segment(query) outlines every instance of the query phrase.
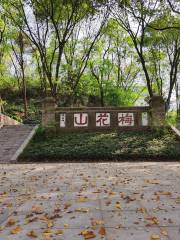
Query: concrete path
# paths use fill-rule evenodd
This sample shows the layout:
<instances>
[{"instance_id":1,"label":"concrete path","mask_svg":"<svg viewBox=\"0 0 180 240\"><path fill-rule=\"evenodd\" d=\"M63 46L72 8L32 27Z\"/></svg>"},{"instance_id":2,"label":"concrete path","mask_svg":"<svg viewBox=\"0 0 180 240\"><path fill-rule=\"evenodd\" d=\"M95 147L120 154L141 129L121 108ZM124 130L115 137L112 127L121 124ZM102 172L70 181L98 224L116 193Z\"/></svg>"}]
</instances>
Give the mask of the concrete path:
<instances>
[{"instance_id":1,"label":"concrete path","mask_svg":"<svg viewBox=\"0 0 180 240\"><path fill-rule=\"evenodd\" d=\"M22 145L25 140L31 132L33 128L33 126L25 125L13 125L11 126L5 126L0 129L0 163L5 162L5 163L11 160L13 156L21 145Z\"/></svg>"},{"instance_id":2,"label":"concrete path","mask_svg":"<svg viewBox=\"0 0 180 240\"><path fill-rule=\"evenodd\" d=\"M76 240L91 239L98 240L102 239L109 240L180 240L180 163L80 163L76 164L70 163L62 164L58 164L24 164L8 165L4 164L0 165L0 240L26 240L30 239L47 240Z\"/></svg>"}]
</instances>

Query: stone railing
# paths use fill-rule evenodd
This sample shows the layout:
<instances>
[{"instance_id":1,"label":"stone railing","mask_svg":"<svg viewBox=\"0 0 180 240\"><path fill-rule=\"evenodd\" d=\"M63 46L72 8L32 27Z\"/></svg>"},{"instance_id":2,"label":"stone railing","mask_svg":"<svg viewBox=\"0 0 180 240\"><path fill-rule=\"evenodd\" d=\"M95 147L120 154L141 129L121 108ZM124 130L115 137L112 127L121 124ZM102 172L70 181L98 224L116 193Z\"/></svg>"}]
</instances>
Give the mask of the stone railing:
<instances>
[{"instance_id":1,"label":"stone railing","mask_svg":"<svg viewBox=\"0 0 180 240\"><path fill-rule=\"evenodd\" d=\"M62 132L92 131L108 131L119 130L117 131L126 130L145 130L154 127L158 127L163 125L165 121L165 107L164 100L159 96L154 96L150 101L149 106L141 107L97 107L65 108L61 108L57 107L53 99L47 97L43 103L42 118L42 126L47 127L56 128L57 131Z\"/></svg>"}]
</instances>

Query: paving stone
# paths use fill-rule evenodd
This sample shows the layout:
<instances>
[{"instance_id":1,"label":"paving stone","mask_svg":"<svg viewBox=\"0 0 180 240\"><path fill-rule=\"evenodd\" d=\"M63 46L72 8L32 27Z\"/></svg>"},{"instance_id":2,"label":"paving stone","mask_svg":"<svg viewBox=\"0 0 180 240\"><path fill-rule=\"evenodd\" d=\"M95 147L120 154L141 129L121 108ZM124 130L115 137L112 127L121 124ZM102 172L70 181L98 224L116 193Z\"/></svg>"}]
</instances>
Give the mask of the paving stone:
<instances>
[{"instance_id":1,"label":"paving stone","mask_svg":"<svg viewBox=\"0 0 180 240\"><path fill-rule=\"evenodd\" d=\"M103 219L105 222L105 226L107 227L111 227L115 228L124 227L143 226L144 228L145 224L144 214L140 213L141 212L127 211L102 211Z\"/></svg>"},{"instance_id":2,"label":"paving stone","mask_svg":"<svg viewBox=\"0 0 180 240\"><path fill-rule=\"evenodd\" d=\"M164 236L160 235L160 231L159 228L155 227L151 228L118 228L120 229L114 228L106 228L107 235L107 239L110 240L151 240L151 236L153 235L156 235L160 236L160 240L168 240L167 236Z\"/></svg>"},{"instance_id":3,"label":"paving stone","mask_svg":"<svg viewBox=\"0 0 180 240\"><path fill-rule=\"evenodd\" d=\"M180 190L179 186L180 172L180 164L171 162L161 163L146 163L141 163L65 163L53 164L49 163L45 164L15 164L17 165L4 164L0 165L0 240L24 240L31 239L26 235L30 230L34 230L37 234L37 239L44 240L48 235L54 240L82 240L85 238L79 233L86 229L93 232L96 236L92 239L117 240L150 240L153 233L159 235L161 240L180 240L180 208L179 204L180 198ZM13 235L9 232L19 224L22 230L18 233ZM106 230L106 234L103 238L98 231L102 228ZM8 220L14 218L16 222L10 226L7 225ZM57 230L63 230L63 235L56 235Z\"/></svg>"}]
</instances>

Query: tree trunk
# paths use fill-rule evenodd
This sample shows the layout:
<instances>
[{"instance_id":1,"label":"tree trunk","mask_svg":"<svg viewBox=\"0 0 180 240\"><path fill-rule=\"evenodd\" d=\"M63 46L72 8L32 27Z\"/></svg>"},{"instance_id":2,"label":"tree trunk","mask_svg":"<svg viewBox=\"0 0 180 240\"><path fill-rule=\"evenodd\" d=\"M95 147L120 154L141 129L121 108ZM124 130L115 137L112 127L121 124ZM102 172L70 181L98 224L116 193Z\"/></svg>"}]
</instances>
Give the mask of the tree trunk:
<instances>
[{"instance_id":1,"label":"tree trunk","mask_svg":"<svg viewBox=\"0 0 180 240\"><path fill-rule=\"evenodd\" d=\"M23 76L22 77L23 93L24 107L24 111L25 117L26 119L28 114L28 110L27 95L27 89L25 76L24 72L24 68L22 71Z\"/></svg>"}]
</instances>

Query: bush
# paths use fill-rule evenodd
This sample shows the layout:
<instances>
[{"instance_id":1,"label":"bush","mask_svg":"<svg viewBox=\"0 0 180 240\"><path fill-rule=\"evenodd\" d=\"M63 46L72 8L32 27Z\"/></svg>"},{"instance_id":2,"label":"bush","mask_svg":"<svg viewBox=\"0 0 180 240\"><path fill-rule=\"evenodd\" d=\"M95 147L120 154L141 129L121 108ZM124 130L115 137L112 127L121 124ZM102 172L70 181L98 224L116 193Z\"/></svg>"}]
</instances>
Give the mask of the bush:
<instances>
[{"instance_id":1,"label":"bush","mask_svg":"<svg viewBox=\"0 0 180 240\"><path fill-rule=\"evenodd\" d=\"M110 133L77 133L61 134L57 136L48 136L43 128L39 128L36 135L24 152L21 156L21 159L30 161L35 160L39 161L50 160L115 160L134 159L132 160L144 159L148 160L155 159L159 160L162 159L167 159L169 160L174 159L178 160L178 157L180 160L180 143L173 134L173 133L169 131L155 132L140 132L136 133L132 132L122 132L118 134L114 132Z\"/></svg>"}]
</instances>

